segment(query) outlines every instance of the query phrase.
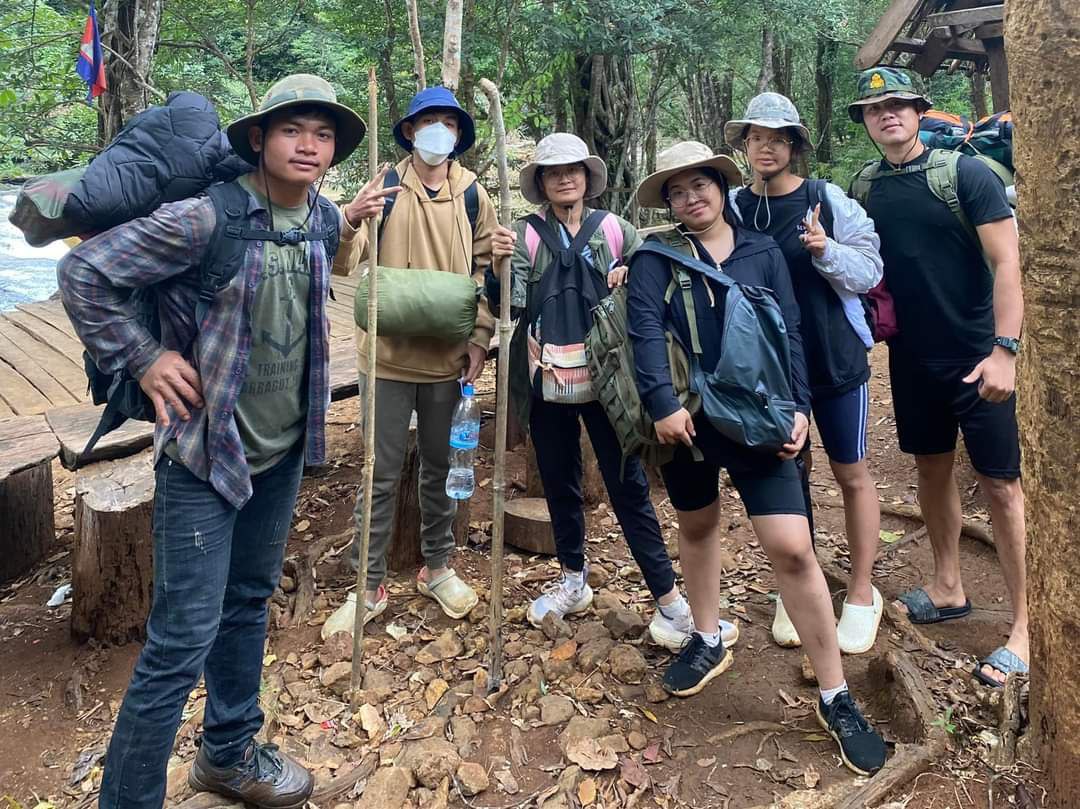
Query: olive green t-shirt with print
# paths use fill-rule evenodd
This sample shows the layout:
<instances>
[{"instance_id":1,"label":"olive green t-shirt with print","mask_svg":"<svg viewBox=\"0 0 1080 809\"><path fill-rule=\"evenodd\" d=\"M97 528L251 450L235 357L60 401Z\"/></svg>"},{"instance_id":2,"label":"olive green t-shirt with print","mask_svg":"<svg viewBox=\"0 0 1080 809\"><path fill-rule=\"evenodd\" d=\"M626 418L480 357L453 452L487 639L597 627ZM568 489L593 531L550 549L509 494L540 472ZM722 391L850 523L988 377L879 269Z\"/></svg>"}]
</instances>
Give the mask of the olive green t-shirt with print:
<instances>
[{"instance_id":1,"label":"olive green t-shirt with print","mask_svg":"<svg viewBox=\"0 0 1080 809\"><path fill-rule=\"evenodd\" d=\"M310 266L307 257L310 244L282 245L267 240L264 247L264 259L254 296L251 317L252 342L246 378L234 410L236 421L251 474L258 474L274 466L303 436L306 424ZM273 229L282 231L301 227L308 214L307 204L293 208L273 206ZM250 173L237 181L265 207L268 201L251 180L256 176Z\"/></svg>"}]
</instances>

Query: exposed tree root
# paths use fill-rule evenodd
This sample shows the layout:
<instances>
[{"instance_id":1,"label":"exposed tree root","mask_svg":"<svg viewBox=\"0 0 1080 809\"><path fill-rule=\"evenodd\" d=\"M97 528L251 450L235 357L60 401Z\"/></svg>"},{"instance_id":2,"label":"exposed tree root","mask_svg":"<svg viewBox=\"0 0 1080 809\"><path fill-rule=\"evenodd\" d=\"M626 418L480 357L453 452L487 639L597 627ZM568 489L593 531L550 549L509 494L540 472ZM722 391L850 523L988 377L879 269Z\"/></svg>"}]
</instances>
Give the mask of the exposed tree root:
<instances>
[{"instance_id":1,"label":"exposed tree root","mask_svg":"<svg viewBox=\"0 0 1080 809\"><path fill-rule=\"evenodd\" d=\"M758 732L777 733L787 733L795 729L778 723L766 721L754 721L735 725L709 737L709 744L716 744L733 740L742 736Z\"/></svg>"},{"instance_id":2,"label":"exposed tree root","mask_svg":"<svg viewBox=\"0 0 1080 809\"><path fill-rule=\"evenodd\" d=\"M322 537L311 543L302 559L298 560L295 565L297 577L297 588L292 610L291 625L297 626L307 619L311 611L316 591L315 570L321 557L341 540L347 537L351 540L353 533L351 528L339 533Z\"/></svg>"},{"instance_id":3,"label":"exposed tree root","mask_svg":"<svg viewBox=\"0 0 1080 809\"><path fill-rule=\"evenodd\" d=\"M243 804L239 802L235 802L222 795L212 792L199 792L192 797L174 806L172 809L243 809Z\"/></svg>"},{"instance_id":4,"label":"exposed tree root","mask_svg":"<svg viewBox=\"0 0 1080 809\"><path fill-rule=\"evenodd\" d=\"M966 518L961 523L961 534L991 547L995 547L991 529L984 523ZM900 517L925 522L919 507L915 505L880 502L880 509L882 514ZM843 508L844 504L841 498L824 495L817 495L813 498L815 505L833 508Z\"/></svg>"},{"instance_id":5,"label":"exposed tree root","mask_svg":"<svg viewBox=\"0 0 1080 809\"><path fill-rule=\"evenodd\" d=\"M329 805L327 801L349 792L357 783L369 777L377 769L379 758L378 753L369 753L361 762L336 775L324 784L317 787L311 797L311 801L320 805Z\"/></svg>"}]
</instances>

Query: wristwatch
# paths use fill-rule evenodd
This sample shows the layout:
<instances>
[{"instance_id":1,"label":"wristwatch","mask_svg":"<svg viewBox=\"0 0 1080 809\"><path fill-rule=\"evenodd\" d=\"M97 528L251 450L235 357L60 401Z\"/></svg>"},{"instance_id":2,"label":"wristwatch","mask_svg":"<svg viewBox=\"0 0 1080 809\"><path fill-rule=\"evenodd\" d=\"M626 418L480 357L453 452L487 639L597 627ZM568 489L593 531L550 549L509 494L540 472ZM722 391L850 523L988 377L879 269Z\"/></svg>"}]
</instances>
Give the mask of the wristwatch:
<instances>
[{"instance_id":1,"label":"wristwatch","mask_svg":"<svg viewBox=\"0 0 1080 809\"><path fill-rule=\"evenodd\" d=\"M997 336L992 343L996 346L1001 346L1014 355L1018 354L1020 347L1020 339L1011 337Z\"/></svg>"}]
</instances>

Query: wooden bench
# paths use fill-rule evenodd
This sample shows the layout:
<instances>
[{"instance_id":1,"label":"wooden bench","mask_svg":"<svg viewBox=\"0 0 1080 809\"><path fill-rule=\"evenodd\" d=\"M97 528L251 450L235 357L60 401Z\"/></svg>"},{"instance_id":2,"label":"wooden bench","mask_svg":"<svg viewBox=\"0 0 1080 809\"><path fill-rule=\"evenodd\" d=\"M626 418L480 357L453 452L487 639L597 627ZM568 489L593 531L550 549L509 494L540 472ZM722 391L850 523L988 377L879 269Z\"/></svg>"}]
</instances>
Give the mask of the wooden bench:
<instances>
[{"instance_id":1,"label":"wooden bench","mask_svg":"<svg viewBox=\"0 0 1080 809\"><path fill-rule=\"evenodd\" d=\"M0 513L3 523L0 527L0 582L9 581L21 575L42 559L55 536L53 489L51 462L58 452L59 446L43 415L11 417L0 419Z\"/></svg>"}]
</instances>

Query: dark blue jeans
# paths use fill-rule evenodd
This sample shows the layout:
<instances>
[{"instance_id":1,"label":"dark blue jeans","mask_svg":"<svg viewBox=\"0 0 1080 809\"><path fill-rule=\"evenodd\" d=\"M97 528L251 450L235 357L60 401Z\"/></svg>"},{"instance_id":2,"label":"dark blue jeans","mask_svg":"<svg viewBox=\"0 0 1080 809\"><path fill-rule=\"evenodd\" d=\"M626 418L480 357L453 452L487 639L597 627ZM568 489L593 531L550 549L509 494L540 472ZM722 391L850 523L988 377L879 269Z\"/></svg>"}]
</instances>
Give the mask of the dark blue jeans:
<instances>
[{"instance_id":1,"label":"dark blue jeans","mask_svg":"<svg viewBox=\"0 0 1080 809\"><path fill-rule=\"evenodd\" d=\"M157 467L153 522L154 592L146 639L122 705L106 757L99 801L100 809L161 808L165 797L167 766L186 699L203 674L207 691L203 744L213 763L225 767L239 763L250 741L264 723L258 702L267 619L267 603L277 584L303 467L302 441L279 464L253 478L253 496L239 512L181 464L163 456Z\"/></svg>"},{"instance_id":2,"label":"dark blue jeans","mask_svg":"<svg viewBox=\"0 0 1080 809\"><path fill-rule=\"evenodd\" d=\"M585 523L581 485L583 469L580 448L580 422L584 421L612 506L634 558L653 597L657 599L670 592L675 582L674 573L650 498L647 478L639 458L629 458L623 471L618 439L601 405L596 402L580 405L549 403L534 397L530 411L530 431L551 520L559 560L563 567L580 572L584 566Z\"/></svg>"}]
</instances>

